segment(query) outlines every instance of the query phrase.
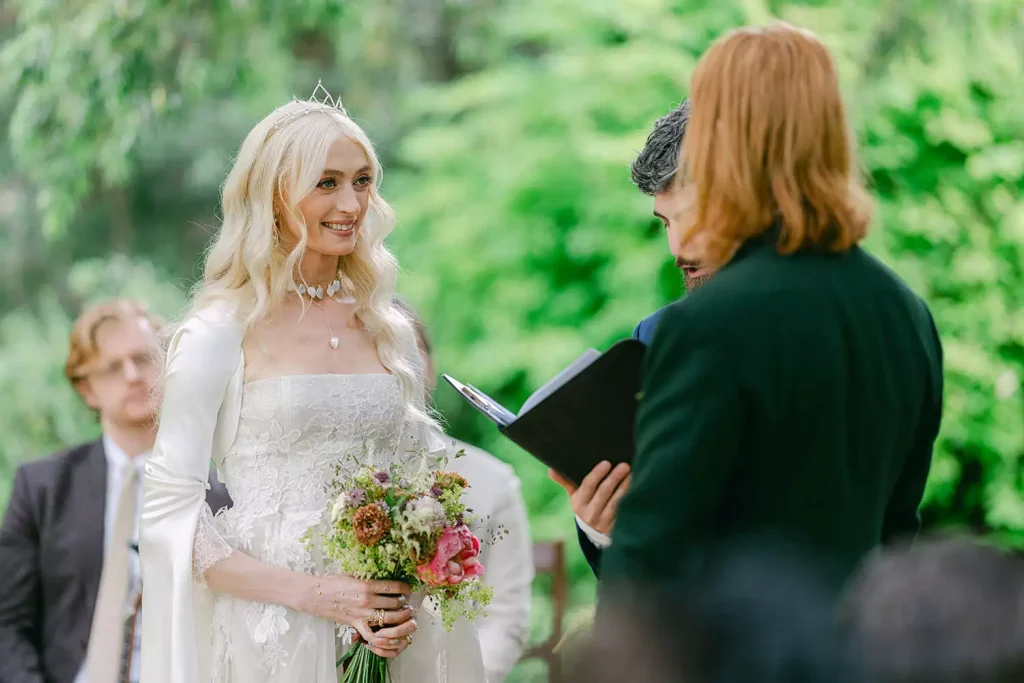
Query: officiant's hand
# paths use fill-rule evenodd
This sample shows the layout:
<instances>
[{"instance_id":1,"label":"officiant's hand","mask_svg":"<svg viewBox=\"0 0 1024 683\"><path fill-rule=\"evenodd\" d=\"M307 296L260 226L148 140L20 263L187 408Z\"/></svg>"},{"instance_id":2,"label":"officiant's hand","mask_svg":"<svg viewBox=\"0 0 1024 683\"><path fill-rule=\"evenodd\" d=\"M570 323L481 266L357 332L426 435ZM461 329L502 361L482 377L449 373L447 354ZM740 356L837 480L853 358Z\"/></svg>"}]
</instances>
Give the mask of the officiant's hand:
<instances>
[{"instance_id":1,"label":"officiant's hand","mask_svg":"<svg viewBox=\"0 0 1024 683\"><path fill-rule=\"evenodd\" d=\"M600 533L610 535L615 519L618 504L628 489L631 480L630 467L627 463L621 463L614 467L607 461L601 461L577 486L556 471L549 469L549 477L563 488L569 496L573 512L589 526Z\"/></svg>"}]
</instances>

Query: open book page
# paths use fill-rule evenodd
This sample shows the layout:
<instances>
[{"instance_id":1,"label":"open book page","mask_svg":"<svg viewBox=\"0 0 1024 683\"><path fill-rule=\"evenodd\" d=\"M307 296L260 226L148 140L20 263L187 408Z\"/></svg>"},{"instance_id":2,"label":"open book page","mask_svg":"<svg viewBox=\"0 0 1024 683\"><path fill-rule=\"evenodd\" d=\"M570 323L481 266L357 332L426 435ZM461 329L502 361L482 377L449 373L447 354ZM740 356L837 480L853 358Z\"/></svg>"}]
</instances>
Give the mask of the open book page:
<instances>
[{"instance_id":1,"label":"open book page","mask_svg":"<svg viewBox=\"0 0 1024 683\"><path fill-rule=\"evenodd\" d=\"M552 379L542 386L527 399L520 410L518 416L523 415L531 409L583 371L587 367L601 357L601 353L594 349L589 349Z\"/></svg>"},{"instance_id":2,"label":"open book page","mask_svg":"<svg viewBox=\"0 0 1024 683\"><path fill-rule=\"evenodd\" d=\"M501 427L509 425L516 419L516 415L476 388L462 383L448 375L444 373L443 378L447 381L473 405Z\"/></svg>"}]
</instances>

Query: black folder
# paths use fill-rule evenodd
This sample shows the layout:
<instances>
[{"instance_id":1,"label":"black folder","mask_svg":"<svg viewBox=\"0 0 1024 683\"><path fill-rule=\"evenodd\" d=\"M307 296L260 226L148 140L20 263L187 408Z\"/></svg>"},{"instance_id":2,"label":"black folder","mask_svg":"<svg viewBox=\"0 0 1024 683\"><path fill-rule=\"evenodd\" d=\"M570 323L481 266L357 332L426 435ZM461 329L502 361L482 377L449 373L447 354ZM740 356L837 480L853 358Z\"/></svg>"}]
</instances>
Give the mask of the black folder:
<instances>
[{"instance_id":1,"label":"black folder","mask_svg":"<svg viewBox=\"0 0 1024 683\"><path fill-rule=\"evenodd\" d=\"M634 430L637 404L641 394L641 368L645 347L640 341L631 339L618 342L602 355L592 349L529 398L517 416L471 385L466 385L447 375L442 375L468 402L492 420L503 434L546 465L578 483L603 459L615 464L632 461L635 449Z\"/></svg>"}]
</instances>

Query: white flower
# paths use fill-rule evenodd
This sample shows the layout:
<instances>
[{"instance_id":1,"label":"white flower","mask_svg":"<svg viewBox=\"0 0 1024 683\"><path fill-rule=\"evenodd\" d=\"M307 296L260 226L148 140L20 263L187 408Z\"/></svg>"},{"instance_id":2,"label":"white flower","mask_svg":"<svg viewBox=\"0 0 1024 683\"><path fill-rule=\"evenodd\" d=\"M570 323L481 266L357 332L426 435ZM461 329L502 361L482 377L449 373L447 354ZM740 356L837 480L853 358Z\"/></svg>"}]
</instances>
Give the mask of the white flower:
<instances>
[{"instance_id":1,"label":"white flower","mask_svg":"<svg viewBox=\"0 0 1024 683\"><path fill-rule=\"evenodd\" d=\"M437 500L428 496L421 496L407 504L403 514L403 528L414 533L430 533L444 526L446 519L444 508Z\"/></svg>"},{"instance_id":2,"label":"white flower","mask_svg":"<svg viewBox=\"0 0 1024 683\"><path fill-rule=\"evenodd\" d=\"M347 497L345 494L337 497L331 511L331 515L332 523L337 522L338 519L342 517L346 510Z\"/></svg>"}]
</instances>

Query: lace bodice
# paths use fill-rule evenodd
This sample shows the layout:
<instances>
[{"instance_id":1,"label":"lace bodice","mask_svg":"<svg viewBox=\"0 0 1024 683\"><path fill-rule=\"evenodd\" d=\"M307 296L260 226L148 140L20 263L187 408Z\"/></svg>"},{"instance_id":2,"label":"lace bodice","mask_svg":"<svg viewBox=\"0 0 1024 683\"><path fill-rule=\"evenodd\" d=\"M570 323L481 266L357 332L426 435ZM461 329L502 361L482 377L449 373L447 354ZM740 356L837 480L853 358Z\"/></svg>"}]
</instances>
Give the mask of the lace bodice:
<instances>
[{"instance_id":1,"label":"lace bodice","mask_svg":"<svg viewBox=\"0 0 1024 683\"><path fill-rule=\"evenodd\" d=\"M197 579L203 581L206 569L229 555L234 547L270 564L304 572L317 570L318 558L308 550L301 539L308 530L321 522L329 508L328 489L339 468L346 469L369 458L385 467L393 460L401 439L405 419L396 378L389 374L329 375L288 376L250 381L243 388L237 435L234 444L218 464L218 471L233 500L233 507L219 512L215 520L208 509L204 509L197 529L192 563Z\"/></svg>"}]
</instances>

